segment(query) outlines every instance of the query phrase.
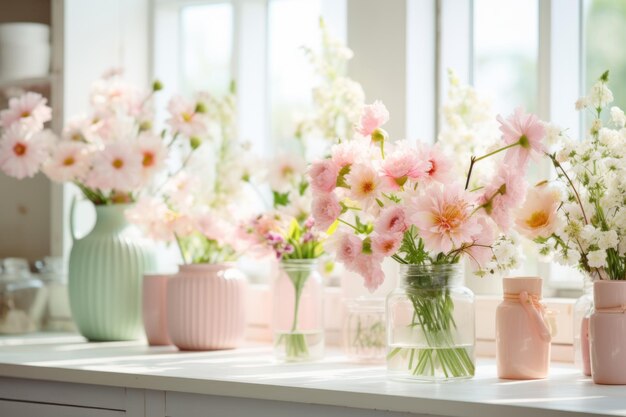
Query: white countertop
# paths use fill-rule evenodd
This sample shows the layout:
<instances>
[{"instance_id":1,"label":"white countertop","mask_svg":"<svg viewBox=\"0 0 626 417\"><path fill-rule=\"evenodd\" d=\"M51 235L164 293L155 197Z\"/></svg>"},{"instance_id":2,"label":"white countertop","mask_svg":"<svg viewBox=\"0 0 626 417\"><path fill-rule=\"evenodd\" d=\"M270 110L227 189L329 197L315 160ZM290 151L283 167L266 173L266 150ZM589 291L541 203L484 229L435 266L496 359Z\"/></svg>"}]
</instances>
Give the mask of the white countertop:
<instances>
[{"instance_id":1,"label":"white countertop","mask_svg":"<svg viewBox=\"0 0 626 417\"><path fill-rule=\"evenodd\" d=\"M253 346L231 351L199 352L179 352L173 347L150 348L142 342L87 343L79 336L50 334L14 338L0 337L0 377L11 377L225 396L296 402L440 415L471 416L508 416L613 415L626 416L626 386L596 386L571 366L561 364L553 365L549 379L536 381L510 381L497 379L494 361L479 359L476 378L467 381L441 384L395 382L387 378L384 366L351 364L337 352L329 352L326 359L320 362L301 364L275 363L269 346Z\"/></svg>"}]
</instances>

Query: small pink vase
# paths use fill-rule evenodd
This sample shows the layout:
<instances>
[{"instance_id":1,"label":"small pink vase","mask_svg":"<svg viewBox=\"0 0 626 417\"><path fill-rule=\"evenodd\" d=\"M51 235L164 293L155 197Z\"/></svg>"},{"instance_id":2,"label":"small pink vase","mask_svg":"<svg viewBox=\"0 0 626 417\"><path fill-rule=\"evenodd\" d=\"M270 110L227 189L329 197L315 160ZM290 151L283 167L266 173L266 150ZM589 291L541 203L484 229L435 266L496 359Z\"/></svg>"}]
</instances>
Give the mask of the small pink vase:
<instances>
[{"instance_id":1,"label":"small pink vase","mask_svg":"<svg viewBox=\"0 0 626 417\"><path fill-rule=\"evenodd\" d=\"M542 279L538 277L503 278L504 299L497 309L496 314L496 354L498 377L506 379L539 379L547 377L549 368L551 340L550 330L545 319L544 308L541 304L542 286Z\"/></svg>"},{"instance_id":2,"label":"small pink vase","mask_svg":"<svg viewBox=\"0 0 626 417\"><path fill-rule=\"evenodd\" d=\"M589 325L589 332L591 367L593 381L598 384L626 385L626 281L603 280L594 282L594 311L590 318Z\"/></svg>"},{"instance_id":3,"label":"small pink vase","mask_svg":"<svg viewBox=\"0 0 626 417\"><path fill-rule=\"evenodd\" d=\"M168 281L172 275L162 274L144 274L142 288L142 312L144 328L148 342L150 346L160 346L172 344L167 331L167 312L166 308L167 298L167 285Z\"/></svg>"},{"instance_id":4,"label":"small pink vase","mask_svg":"<svg viewBox=\"0 0 626 417\"><path fill-rule=\"evenodd\" d=\"M181 265L177 274L169 280L167 291L167 308L168 332L173 344L182 350L214 350L235 348L243 342L246 320L246 277L230 263L221 264L201 264Z\"/></svg>"}]
</instances>

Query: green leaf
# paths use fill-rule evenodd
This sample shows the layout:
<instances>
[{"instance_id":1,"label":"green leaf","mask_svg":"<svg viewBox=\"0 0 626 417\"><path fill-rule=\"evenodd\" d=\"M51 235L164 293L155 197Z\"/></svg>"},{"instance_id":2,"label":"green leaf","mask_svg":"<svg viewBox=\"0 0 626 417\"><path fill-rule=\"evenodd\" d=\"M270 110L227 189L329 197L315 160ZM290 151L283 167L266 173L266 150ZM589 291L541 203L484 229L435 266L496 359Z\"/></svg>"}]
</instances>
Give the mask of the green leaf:
<instances>
[{"instance_id":1,"label":"green leaf","mask_svg":"<svg viewBox=\"0 0 626 417\"><path fill-rule=\"evenodd\" d=\"M272 191L273 195L273 205L275 208L281 206L287 206L290 202L289 196L289 192L281 193L276 191Z\"/></svg>"}]
</instances>

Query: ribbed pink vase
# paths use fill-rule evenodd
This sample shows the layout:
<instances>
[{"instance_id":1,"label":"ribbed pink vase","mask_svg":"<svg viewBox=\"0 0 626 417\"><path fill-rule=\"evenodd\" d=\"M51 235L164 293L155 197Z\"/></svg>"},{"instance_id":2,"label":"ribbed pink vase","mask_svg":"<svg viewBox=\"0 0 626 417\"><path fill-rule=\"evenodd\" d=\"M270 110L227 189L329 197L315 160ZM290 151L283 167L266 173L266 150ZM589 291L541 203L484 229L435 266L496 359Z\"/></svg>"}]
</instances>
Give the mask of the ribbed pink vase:
<instances>
[{"instance_id":1,"label":"ribbed pink vase","mask_svg":"<svg viewBox=\"0 0 626 417\"><path fill-rule=\"evenodd\" d=\"M167 326L167 286L169 279L174 275L168 274L144 274L142 290L142 308L144 328L148 342L150 346L156 346L171 345L172 343L169 337Z\"/></svg>"},{"instance_id":2,"label":"ribbed pink vase","mask_svg":"<svg viewBox=\"0 0 626 417\"><path fill-rule=\"evenodd\" d=\"M594 282L594 311L590 318L589 325L589 334L592 378L596 384L626 385L626 281L601 280Z\"/></svg>"},{"instance_id":3,"label":"ribbed pink vase","mask_svg":"<svg viewBox=\"0 0 626 417\"><path fill-rule=\"evenodd\" d=\"M246 279L242 272L235 268L234 264L223 263L221 264L201 264L181 265L177 274L169 280L167 291L167 323L169 336L173 344L182 350L209 350L230 349L238 347L244 339L246 316L245 300L246 294Z\"/></svg>"},{"instance_id":4,"label":"ribbed pink vase","mask_svg":"<svg viewBox=\"0 0 626 417\"><path fill-rule=\"evenodd\" d=\"M496 354L497 370L499 378L524 380L545 378L548 374L550 361L551 333L546 321L544 308L541 303L542 287L542 279L538 277L526 277L522 278L503 278L504 299L496 311Z\"/></svg>"}]
</instances>

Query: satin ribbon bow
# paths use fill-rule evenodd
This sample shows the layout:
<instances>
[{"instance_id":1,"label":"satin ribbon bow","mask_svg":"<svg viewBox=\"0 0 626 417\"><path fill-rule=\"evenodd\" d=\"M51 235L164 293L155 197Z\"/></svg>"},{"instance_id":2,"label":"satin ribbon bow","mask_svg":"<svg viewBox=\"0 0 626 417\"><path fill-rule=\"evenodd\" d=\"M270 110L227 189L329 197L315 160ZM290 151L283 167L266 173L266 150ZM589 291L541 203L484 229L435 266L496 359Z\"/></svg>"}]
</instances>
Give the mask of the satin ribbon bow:
<instances>
[{"instance_id":1,"label":"satin ribbon bow","mask_svg":"<svg viewBox=\"0 0 626 417\"><path fill-rule=\"evenodd\" d=\"M529 294L525 290L517 294L504 293L504 299L514 301L519 301L527 313L539 336L544 342L551 342L551 332L544 317L546 316L546 308L539 300L538 296Z\"/></svg>"}]
</instances>

